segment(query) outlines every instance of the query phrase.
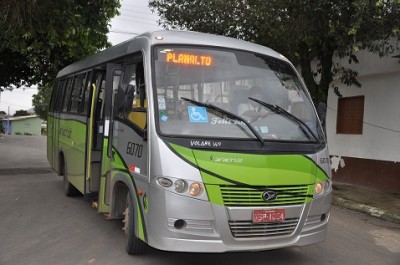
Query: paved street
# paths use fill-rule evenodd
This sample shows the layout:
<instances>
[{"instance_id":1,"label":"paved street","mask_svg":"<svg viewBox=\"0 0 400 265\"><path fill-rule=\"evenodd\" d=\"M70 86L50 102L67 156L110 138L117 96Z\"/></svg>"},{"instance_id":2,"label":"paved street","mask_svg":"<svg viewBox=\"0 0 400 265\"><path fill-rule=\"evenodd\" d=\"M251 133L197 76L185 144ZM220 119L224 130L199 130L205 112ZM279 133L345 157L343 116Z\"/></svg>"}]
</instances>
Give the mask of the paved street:
<instances>
[{"instance_id":1,"label":"paved street","mask_svg":"<svg viewBox=\"0 0 400 265\"><path fill-rule=\"evenodd\" d=\"M317 245L251 253L199 254L162 252L151 248L143 256L128 256L124 249L124 239L120 221L106 220L102 215L98 215L89 202L80 198L65 198L62 189L62 179L49 169L46 158L46 137L14 136L7 136L0 140L0 265L85 264L168 264L174 265L221 264L270 264L277 265L298 264L383 265L400 265L400 226L345 209L333 207L329 227L329 233L326 241Z\"/></svg>"}]
</instances>

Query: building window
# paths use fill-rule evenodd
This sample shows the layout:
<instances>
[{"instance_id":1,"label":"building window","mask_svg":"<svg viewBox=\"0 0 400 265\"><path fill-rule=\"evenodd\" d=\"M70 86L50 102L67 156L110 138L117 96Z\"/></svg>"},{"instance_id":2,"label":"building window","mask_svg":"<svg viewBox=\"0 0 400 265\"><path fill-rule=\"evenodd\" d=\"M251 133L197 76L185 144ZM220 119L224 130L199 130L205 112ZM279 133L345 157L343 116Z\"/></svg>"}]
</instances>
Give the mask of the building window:
<instances>
[{"instance_id":1,"label":"building window","mask_svg":"<svg viewBox=\"0 0 400 265\"><path fill-rule=\"evenodd\" d=\"M363 130L364 103L365 96L357 96L355 97L347 97L339 98L338 101L337 126L336 130L338 134L362 134Z\"/></svg>"}]
</instances>

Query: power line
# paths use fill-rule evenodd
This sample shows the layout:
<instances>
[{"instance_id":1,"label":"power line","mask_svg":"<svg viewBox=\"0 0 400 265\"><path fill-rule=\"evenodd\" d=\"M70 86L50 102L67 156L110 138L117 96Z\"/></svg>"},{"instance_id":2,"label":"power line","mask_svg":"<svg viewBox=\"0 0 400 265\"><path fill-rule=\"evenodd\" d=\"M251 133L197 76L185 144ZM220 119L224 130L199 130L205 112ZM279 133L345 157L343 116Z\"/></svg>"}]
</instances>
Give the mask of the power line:
<instances>
[{"instance_id":1,"label":"power line","mask_svg":"<svg viewBox=\"0 0 400 265\"><path fill-rule=\"evenodd\" d=\"M136 16L124 15L124 14L118 17L115 18L122 18L120 17L124 18L137 19L143 20L142 19L151 21L155 21L154 22L158 20L158 18L154 18L142 17L135 15Z\"/></svg>"},{"instance_id":2,"label":"power line","mask_svg":"<svg viewBox=\"0 0 400 265\"><path fill-rule=\"evenodd\" d=\"M124 3L120 6L131 6L129 7L144 9L148 10L151 8L147 6L145 7L136 5L125 3Z\"/></svg>"},{"instance_id":3,"label":"power line","mask_svg":"<svg viewBox=\"0 0 400 265\"><path fill-rule=\"evenodd\" d=\"M155 14L149 10L151 12L145 12L134 10L123 8L121 8L121 11L124 11L137 13L145 15L149 15L158 17L159 16Z\"/></svg>"},{"instance_id":4,"label":"power line","mask_svg":"<svg viewBox=\"0 0 400 265\"><path fill-rule=\"evenodd\" d=\"M157 23L155 20L154 23L144 22L143 21L131 20L118 17L114 18L116 19L130 22L138 23L142 23L156 26L157 24Z\"/></svg>"},{"instance_id":5,"label":"power line","mask_svg":"<svg viewBox=\"0 0 400 265\"><path fill-rule=\"evenodd\" d=\"M0 102L1 103L5 103L7 105L13 105L13 106L26 108L31 107L31 105L27 106L25 105L21 105L17 104L4 101Z\"/></svg>"},{"instance_id":6,"label":"power line","mask_svg":"<svg viewBox=\"0 0 400 265\"><path fill-rule=\"evenodd\" d=\"M388 128L374 124L367 122L363 121L364 124L374 127L389 131L397 133L400 133L400 131ZM327 108L332 110L336 112L337 114L337 110L332 108L328 106L327 107Z\"/></svg>"}]
</instances>

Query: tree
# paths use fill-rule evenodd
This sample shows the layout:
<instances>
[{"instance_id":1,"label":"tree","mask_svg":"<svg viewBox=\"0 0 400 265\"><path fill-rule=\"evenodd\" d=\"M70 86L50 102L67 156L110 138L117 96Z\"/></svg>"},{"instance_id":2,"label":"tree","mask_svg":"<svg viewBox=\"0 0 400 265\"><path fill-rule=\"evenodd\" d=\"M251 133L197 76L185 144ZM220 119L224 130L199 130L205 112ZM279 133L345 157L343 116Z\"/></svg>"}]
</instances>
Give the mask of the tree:
<instances>
[{"instance_id":1,"label":"tree","mask_svg":"<svg viewBox=\"0 0 400 265\"><path fill-rule=\"evenodd\" d=\"M35 113L43 120L47 120L48 108L50 100L52 93L52 84L46 83L38 89L38 93L35 95L33 95L33 99L32 101L34 108Z\"/></svg>"},{"instance_id":2,"label":"tree","mask_svg":"<svg viewBox=\"0 0 400 265\"><path fill-rule=\"evenodd\" d=\"M13 116L13 117L26 116L30 114L25 110L17 110Z\"/></svg>"},{"instance_id":3,"label":"tree","mask_svg":"<svg viewBox=\"0 0 400 265\"><path fill-rule=\"evenodd\" d=\"M234 1L212 0L166 0L162 1L153 1L149 4L160 16L159 24L168 29L184 29L223 35L246 40L270 47L283 54L295 64L301 66L301 73L315 103L326 101L329 87L334 77L339 77L343 84L361 86L357 79L357 72L334 63L335 55L341 58L348 57L350 63L358 63L356 52L363 49L382 55L393 53L398 47L395 40L399 40L400 18L399 0L392 1L376 0L305 0L301 1L289 0L240 0ZM317 60L318 64L317 69L313 69L311 62Z\"/></svg>"},{"instance_id":4,"label":"tree","mask_svg":"<svg viewBox=\"0 0 400 265\"><path fill-rule=\"evenodd\" d=\"M46 97L36 101L45 104L39 108L47 108L53 80L60 69L73 62L83 58L111 45L107 42L108 23L111 18L118 14L119 0L89 0L85 1L73 0L22 0L18 1L10 0L0 0L0 90L36 84L40 87L38 92ZM42 89L51 89L41 93Z\"/></svg>"}]
</instances>

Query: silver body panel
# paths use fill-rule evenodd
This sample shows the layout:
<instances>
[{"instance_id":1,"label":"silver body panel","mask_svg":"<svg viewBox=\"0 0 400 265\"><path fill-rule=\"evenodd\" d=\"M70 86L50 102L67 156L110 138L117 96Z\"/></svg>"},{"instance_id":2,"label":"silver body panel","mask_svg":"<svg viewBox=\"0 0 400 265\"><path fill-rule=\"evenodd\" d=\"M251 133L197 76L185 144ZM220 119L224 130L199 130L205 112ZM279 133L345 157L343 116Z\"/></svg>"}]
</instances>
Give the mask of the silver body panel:
<instances>
[{"instance_id":1,"label":"silver body panel","mask_svg":"<svg viewBox=\"0 0 400 265\"><path fill-rule=\"evenodd\" d=\"M324 196L313 200L309 204L267 207L229 207L217 205L206 201L191 198L162 189L153 180L160 176L178 177L188 180L201 181L201 176L199 170L181 159L172 152L161 139L157 138L152 140L152 162L150 166L153 174L150 178L149 197L152 202L148 212L145 216L148 244L153 247L162 250L185 252L220 252L243 251L259 251L294 246L300 246L314 244L326 239L332 196L331 190ZM233 221L243 221L252 222L252 212L256 209L285 209L287 219L299 218L292 233L286 235L243 238L233 237L229 223ZM187 224L183 229L175 229L174 222L179 219L185 220ZM327 151L323 150L319 153L310 156L313 160L325 155ZM323 221L320 218L324 215Z\"/></svg>"},{"instance_id":2,"label":"silver body panel","mask_svg":"<svg viewBox=\"0 0 400 265\"><path fill-rule=\"evenodd\" d=\"M154 101L148 101L148 124L149 160L148 167L149 185L148 194L150 206L145 218L147 234L147 243L152 247L162 250L185 252L218 252L241 251L259 251L294 246L300 246L312 244L323 241L326 237L332 196L330 192L324 197L313 200L310 204L303 205L272 207L285 209L288 216L300 218L293 233L289 235L272 237L248 238L235 238L232 234L229 225L230 220L244 220L251 221L251 213L254 208L245 207L241 208L220 206L208 202L187 197L161 189L155 182L156 178L161 176L176 177L193 181L203 181L199 170L176 156L157 135L154 117ZM218 37L213 35L184 32L173 33L163 31L143 35L140 50L144 53L145 73L148 83L148 87L153 87L151 74L150 46L158 44L182 44L192 45L195 38L195 45L212 46L246 50L269 55L287 61L283 56L268 48L259 45L223 37ZM184 219L187 224L185 228L180 230L174 228L173 224L176 219ZM317 163L320 157L328 158L326 148L322 152L308 156ZM149 98L154 98L153 90L149 89L147 93ZM164 40L155 40L156 35L162 35ZM330 176L329 165L323 167ZM138 46L129 46L133 50L139 50ZM325 220L321 221L321 215L326 214Z\"/></svg>"},{"instance_id":3,"label":"silver body panel","mask_svg":"<svg viewBox=\"0 0 400 265\"><path fill-rule=\"evenodd\" d=\"M258 251L293 246L299 246L313 244L322 241L326 238L327 228L331 198L331 193L325 196L317 199L308 205L277 207L273 208L282 208L286 210L289 216L294 217L295 216L299 217L299 221L293 233L285 236L273 236L253 238L235 238L232 234L228 222L233 219L243 219L251 222L251 212L254 208L230 208L211 204L211 203L185 197L165 191L153 185L150 189L150 196L153 201L161 202L153 205L149 212L147 227L148 231L148 245L162 250L192 252L218 252L241 251ZM183 229L174 229L173 222L178 219L182 219L187 221L187 226ZM321 222L321 213L326 213L326 218Z\"/></svg>"}]
</instances>

